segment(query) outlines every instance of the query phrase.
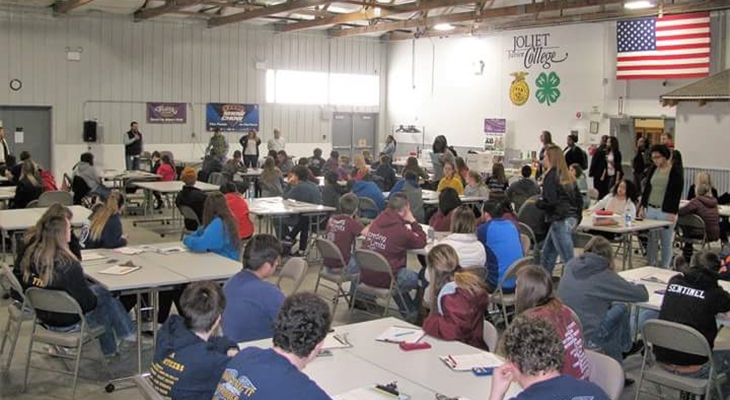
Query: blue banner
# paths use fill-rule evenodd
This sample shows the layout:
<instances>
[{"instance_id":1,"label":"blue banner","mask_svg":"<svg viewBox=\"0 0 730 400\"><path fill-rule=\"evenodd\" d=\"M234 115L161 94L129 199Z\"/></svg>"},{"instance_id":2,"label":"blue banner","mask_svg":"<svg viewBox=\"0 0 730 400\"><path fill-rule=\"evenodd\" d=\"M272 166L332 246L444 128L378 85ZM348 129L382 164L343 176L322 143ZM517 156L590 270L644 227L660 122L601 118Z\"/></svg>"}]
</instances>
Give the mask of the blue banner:
<instances>
[{"instance_id":1,"label":"blue banner","mask_svg":"<svg viewBox=\"0 0 730 400\"><path fill-rule=\"evenodd\" d=\"M206 109L206 127L207 131L213 131L216 127L222 131L237 132L246 132L250 130L259 131L259 111L258 104L213 103L208 103Z\"/></svg>"}]
</instances>

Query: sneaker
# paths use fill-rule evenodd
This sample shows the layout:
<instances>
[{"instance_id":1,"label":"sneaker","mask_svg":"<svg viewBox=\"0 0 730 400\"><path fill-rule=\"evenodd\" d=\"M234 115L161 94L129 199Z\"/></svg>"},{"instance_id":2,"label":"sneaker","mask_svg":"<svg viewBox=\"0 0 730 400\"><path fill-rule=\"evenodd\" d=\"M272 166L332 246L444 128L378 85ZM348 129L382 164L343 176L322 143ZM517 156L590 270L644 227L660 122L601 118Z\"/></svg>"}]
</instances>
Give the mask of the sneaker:
<instances>
[{"instance_id":1,"label":"sneaker","mask_svg":"<svg viewBox=\"0 0 730 400\"><path fill-rule=\"evenodd\" d=\"M625 359L633 355L638 353L643 350L644 346L643 340L638 340L637 342L633 343L633 344L630 350L622 354L624 359Z\"/></svg>"}]
</instances>

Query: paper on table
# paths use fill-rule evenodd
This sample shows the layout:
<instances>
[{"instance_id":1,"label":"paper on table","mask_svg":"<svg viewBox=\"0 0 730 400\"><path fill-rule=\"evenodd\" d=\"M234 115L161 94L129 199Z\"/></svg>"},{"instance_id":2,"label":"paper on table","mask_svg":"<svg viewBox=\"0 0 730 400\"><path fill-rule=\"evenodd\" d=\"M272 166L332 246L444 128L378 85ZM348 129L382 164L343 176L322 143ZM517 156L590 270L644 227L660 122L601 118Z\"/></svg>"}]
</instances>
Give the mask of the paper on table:
<instances>
[{"instance_id":1,"label":"paper on table","mask_svg":"<svg viewBox=\"0 0 730 400\"><path fill-rule=\"evenodd\" d=\"M99 253L93 252L85 252L83 253L82 254L82 261L91 261L98 260L106 258L107 257Z\"/></svg>"},{"instance_id":2,"label":"paper on table","mask_svg":"<svg viewBox=\"0 0 730 400\"><path fill-rule=\"evenodd\" d=\"M439 357L443 362L453 370L458 371L470 371L476 367L498 367L505 363L495 355L487 352L482 352L480 353L461 355L448 355Z\"/></svg>"},{"instance_id":3,"label":"paper on table","mask_svg":"<svg viewBox=\"0 0 730 400\"><path fill-rule=\"evenodd\" d=\"M347 334L337 334L331 333L326 336L322 349L332 349L349 348L353 345L347 341Z\"/></svg>"},{"instance_id":4,"label":"paper on table","mask_svg":"<svg viewBox=\"0 0 730 400\"><path fill-rule=\"evenodd\" d=\"M145 250L137 248L127 247L122 247L114 250L115 251L122 254L129 255L134 255L143 253Z\"/></svg>"},{"instance_id":5,"label":"paper on table","mask_svg":"<svg viewBox=\"0 0 730 400\"><path fill-rule=\"evenodd\" d=\"M409 396L403 395L400 396L390 395L384 392L376 390L373 388L359 388L334 396L333 399L336 400L391 400L395 399L404 400L409 398Z\"/></svg>"},{"instance_id":6,"label":"paper on table","mask_svg":"<svg viewBox=\"0 0 730 400\"><path fill-rule=\"evenodd\" d=\"M379 341L397 343L403 342L410 343L415 343L421 340L425 334L421 329L415 328L410 328L391 326L384 332L375 339Z\"/></svg>"},{"instance_id":7,"label":"paper on table","mask_svg":"<svg viewBox=\"0 0 730 400\"><path fill-rule=\"evenodd\" d=\"M175 254L184 252L188 251L184 247L180 246L171 246L173 247L161 248L157 249L157 252L164 255Z\"/></svg>"},{"instance_id":8,"label":"paper on table","mask_svg":"<svg viewBox=\"0 0 730 400\"><path fill-rule=\"evenodd\" d=\"M128 266L116 265L98 272L102 274L115 275L125 275L135 271L141 268L140 266Z\"/></svg>"}]
</instances>

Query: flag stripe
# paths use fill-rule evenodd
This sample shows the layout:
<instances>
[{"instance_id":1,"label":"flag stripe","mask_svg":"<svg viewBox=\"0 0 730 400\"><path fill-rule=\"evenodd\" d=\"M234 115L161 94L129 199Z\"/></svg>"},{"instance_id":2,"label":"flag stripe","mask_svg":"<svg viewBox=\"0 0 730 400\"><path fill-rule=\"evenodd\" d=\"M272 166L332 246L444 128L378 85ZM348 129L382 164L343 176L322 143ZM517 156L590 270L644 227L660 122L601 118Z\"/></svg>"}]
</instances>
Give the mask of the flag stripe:
<instances>
[{"instance_id":1,"label":"flag stripe","mask_svg":"<svg viewBox=\"0 0 730 400\"><path fill-rule=\"evenodd\" d=\"M674 69L672 65L630 65L628 66L618 66L616 70L621 71L650 70L655 71L662 70L666 70L670 68ZM696 69L709 68L709 62L705 62L707 63L683 64L676 67L679 69Z\"/></svg>"},{"instance_id":2,"label":"flag stripe","mask_svg":"<svg viewBox=\"0 0 730 400\"><path fill-rule=\"evenodd\" d=\"M669 21L689 19L704 18L709 18L709 13L705 12L701 12L697 13L681 14L665 15L661 18L657 18L658 21Z\"/></svg>"},{"instance_id":3,"label":"flag stripe","mask_svg":"<svg viewBox=\"0 0 730 400\"><path fill-rule=\"evenodd\" d=\"M627 66L667 66L678 65L685 66L691 64L708 64L710 61L709 57L705 57L701 58L694 58L678 60L647 60L625 61L620 61L617 63L618 67Z\"/></svg>"},{"instance_id":4,"label":"flag stripe","mask_svg":"<svg viewBox=\"0 0 730 400\"><path fill-rule=\"evenodd\" d=\"M618 61L644 59L648 60L663 59L672 59L681 58L676 56L684 55L693 57L704 56L709 56L710 52L705 48L697 48L693 49L685 49L667 50L657 51L635 52L630 52L618 53Z\"/></svg>"},{"instance_id":5,"label":"flag stripe","mask_svg":"<svg viewBox=\"0 0 730 400\"><path fill-rule=\"evenodd\" d=\"M682 29L667 31L656 31L656 37L664 39L667 38L675 39L691 37L705 37L710 31L710 27L704 28Z\"/></svg>"},{"instance_id":6,"label":"flag stripe","mask_svg":"<svg viewBox=\"0 0 730 400\"><path fill-rule=\"evenodd\" d=\"M698 50L709 51L709 43L694 43L692 44L684 44L670 45L662 46L661 51L683 50L687 50L691 49L694 50Z\"/></svg>"},{"instance_id":7,"label":"flag stripe","mask_svg":"<svg viewBox=\"0 0 730 400\"><path fill-rule=\"evenodd\" d=\"M672 31L682 29L689 29L710 28L710 24L709 21L705 23L690 23L673 26L667 26L657 25L656 30L658 33L661 32Z\"/></svg>"},{"instance_id":8,"label":"flag stripe","mask_svg":"<svg viewBox=\"0 0 730 400\"><path fill-rule=\"evenodd\" d=\"M669 74L661 76L636 74L634 75L625 75L617 76L617 80L623 80L646 79L684 79L701 78L705 77L709 74L708 73L684 74Z\"/></svg>"},{"instance_id":9,"label":"flag stripe","mask_svg":"<svg viewBox=\"0 0 730 400\"><path fill-rule=\"evenodd\" d=\"M656 45L658 49L664 46L669 46L689 44L698 44L705 43L710 44L710 37L705 37L703 38L678 39L674 40L657 40Z\"/></svg>"},{"instance_id":10,"label":"flag stripe","mask_svg":"<svg viewBox=\"0 0 730 400\"><path fill-rule=\"evenodd\" d=\"M652 70L637 70L617 71L617 76L628 75L635 75L642 74L640 75L663 76L669 74L679 75L680 74L691 74L708 73L710 68L692 68L690 69L674 69Z\"/></svg>"}]
</instances>

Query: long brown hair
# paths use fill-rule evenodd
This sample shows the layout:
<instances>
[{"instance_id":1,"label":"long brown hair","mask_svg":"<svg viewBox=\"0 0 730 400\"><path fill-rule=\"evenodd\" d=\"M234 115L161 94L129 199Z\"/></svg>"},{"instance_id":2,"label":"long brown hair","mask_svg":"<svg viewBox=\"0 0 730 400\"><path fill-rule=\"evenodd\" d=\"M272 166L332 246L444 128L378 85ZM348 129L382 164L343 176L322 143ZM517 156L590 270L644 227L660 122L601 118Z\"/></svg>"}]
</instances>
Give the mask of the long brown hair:
<instances>
[{"instance_id":1,"label":"long brown hair","mask_svg":"<svg viewBox=\"0 0 730 400\"><path fill-rule=\"evenodd\" d=\"M534 307L548 306L555 310L559 309L562 305L561 300L554 296L552 278L543 267L535 265L528 265L518 271L515 292L516 300L515 307L516 313L519 314Z\"/></svg>"},{"instance_id":2,"label":"long brown hair","mask_svg":"<svg viewBox=\"0 0 730 400\"><path fill-rule=\"evenodd\" d=\"M261 179L267 182L273 180L277 180L281 178L281 172L277 169L276 165L276 161L271 157L267 157L263 165L263 170L261 175Z\"/></svg>"},{"instance_id":3,"label":"long brown hair","mask_svg":"<svg viewBox=\"0 0 730 400\"><path fill-rule=\"evenodd\" d=\"M29 245L21 262L24 280L27 282L33 273L37 274L44 286L51 284L54 278L55 267L65 265L77 261L76 257L70 252L66 238L66 231L70 229L68 220L64 217L60 216L52 216L42 226L38 233L36 241Z\"/></svg>"},{"instance_id":4,"label":"long brown hair","mask_svg":"<svg viewBox=\"0 0 730 400\"><path fill-rule=\"evenodd\" d=\"M97 241L101 238L103 231L110 217L118 213L124 204L124 199L120 192L115 190L109 195L105 204L92 215L89 230L89 240Z\"/></svg>"},{"instance_id":5,"label":"long brown hair","mask_svg":"<svg viewBox=\"0 0 730 400\"><path fill-rule=\"evenodd\" d=\"M38 177L38 171L35 163L30 159L28 159L23 162L21 169L21 173L19 179L20 181L24 178L28 180L32 185L36 186L40 185Z\"/></svg>"},{"instance_id":6,"label":"long brown hair","mask_svg":"<svg viewBox=\"0 0 730 400\"><path fill-rule=\"evenodd\" d=\"M555 169L559 179L559 183L563 185L570 186L575 185L575 177L570 172L565 160L563 152L558 146L550 145L546 151L546 157L548 157L550 164L550 169Z\"/></svg>"},{"instance_id":7,"label":"long brown hair","mask_svg":"<svg viewBox=\"0 0 730 400\"><path fill-rule=\"evenodd\" d=\"M460 268L458 255L451 245L441 244L433 247L429 252L427 258L428 264L428 268L433 270L433 282L431 283L432 297L431 312L438 312L438 296L444 285L452 281L461 289L466 291L471 294L475 295L486 292L486 290L483 280L475 274Z\"/></svg>"},{"instance_id":8,"label":"long brown hair","mask_svg":"<svg viewBox=\"0 0 730 400\"><path fill-rule=\"evenodd\" d=\"M206 227L217 217L221 218L226 233L232 246L238 251L240 251L241 243L237 226L237 222L230 210L224 195L221 192L217 191L207 195L204 205L203 219L202 222L204 227Z\"/></svg>"},{"instance_id":9,"label":"long brown hair","mask_svg":"<svg viewBox=\"0 0 730 400\"><path fill-rule=\"evenodd\" d=\"M501 163L494 163L492 169L492 178L496 180L498 182L502 184L507 184L508 180L505 173L504 165Z\"/></svg>"},{"instance_id":10,"label":"long brown hair","mask_svg":"<svg viewBox=\"0 0 730 400\"><path fill-rule=\"evenodd\" d=\"M70 209L64 206L59 203L54 203L50 206L49 206L41 217L36 223L35 226L31 227L24 235L23 240L26 245L35 237L38 232L42 230L43 225L49 220L54 217L61 217L65 218L70 221L73 216L73 214Z\"/></svg>"}]
</instances>

